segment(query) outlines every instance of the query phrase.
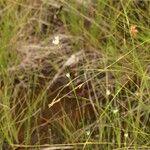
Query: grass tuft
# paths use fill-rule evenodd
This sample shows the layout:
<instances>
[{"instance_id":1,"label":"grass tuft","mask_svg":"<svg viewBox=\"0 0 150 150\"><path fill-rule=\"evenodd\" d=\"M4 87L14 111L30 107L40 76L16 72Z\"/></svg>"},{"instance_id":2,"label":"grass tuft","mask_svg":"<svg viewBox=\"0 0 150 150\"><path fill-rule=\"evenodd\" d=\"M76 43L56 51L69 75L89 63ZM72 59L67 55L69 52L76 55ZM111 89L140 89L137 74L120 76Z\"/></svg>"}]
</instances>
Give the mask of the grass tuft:
<instances>
[{"instance_id":1,"label":"grass tuft","mask_svg":"<svg viewBox=\"0 0 150 150\"><path fill-rule=\"evenodd\" d=\"M12 1L6 0L0 0L0 117L0 149L30 149L39 148L43 150L47 148L54 149L85 149L89 150L94 149L150 149L150 122L149 118L150 114L149 108L150 102L150 54L149 50L150 40L150 2L137 0L116 1L104 0L51 0L43 1L38 0L28 1L16 0Z\"/></svg>"}]
</instances>

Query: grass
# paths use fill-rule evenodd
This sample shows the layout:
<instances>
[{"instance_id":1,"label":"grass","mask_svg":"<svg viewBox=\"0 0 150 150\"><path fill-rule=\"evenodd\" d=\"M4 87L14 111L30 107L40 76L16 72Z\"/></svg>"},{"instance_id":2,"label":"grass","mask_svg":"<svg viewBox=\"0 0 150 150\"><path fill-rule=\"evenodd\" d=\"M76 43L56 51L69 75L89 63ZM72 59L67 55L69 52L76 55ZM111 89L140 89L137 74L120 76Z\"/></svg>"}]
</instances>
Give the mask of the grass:
<instances>
[{"instance_id":1,"label":"grass","mask_svg":"<svg viewBox=\"0 0 150 150\"><path fill-rule=\"evenodd\" d=\"M0 103L0 149L26 149L43 148L50 147L54 149L58 148L67 149L118 149L150 149L150 139L149 117L150 113L149 109L150 93L150 53L149 49L150 39L150 5L148 1L129 0L125 1L95 0L95 2L91 1L66 0L62 1L41 1L37 0L31 1L14 0L14 1L5 0L0 0ZM58 45L53 44L54 36L58 36L60 40Z\"/></svg>"}]
</instances>

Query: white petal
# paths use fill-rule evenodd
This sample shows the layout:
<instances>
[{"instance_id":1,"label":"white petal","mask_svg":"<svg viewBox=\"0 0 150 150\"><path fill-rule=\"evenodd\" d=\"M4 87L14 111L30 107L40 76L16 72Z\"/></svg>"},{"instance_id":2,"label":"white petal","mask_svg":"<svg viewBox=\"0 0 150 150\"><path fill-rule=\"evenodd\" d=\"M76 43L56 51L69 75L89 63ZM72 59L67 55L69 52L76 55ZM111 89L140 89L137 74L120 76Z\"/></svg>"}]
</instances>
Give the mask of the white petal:
<instances>
[{"instance_id":1,"label":"white petal","mask_svg":"<svg viewBox=\"0 0 150 150\"><path fill-rule=\"evenodd\" d=\"M108 97L111 93L110 90L106 90L106 94Z\"/></svg>"},{"instance_id":2,"label":"white petal","mask_svg":"<svg viewBox=\"0 0 150 150\"><path fill-rule=\"evenodd\" d=\"M70 78L70 74L68 73L67 72L66 77Z\"/></svg>"},{"instance_id":3,"label":"white petal","mask_svg":"<svg viewBox=\"0 0 150 150\"><path fill-rule=\"evenodd\" d=\"M118 109L114 109L113 112L115 115L119 110Z\"/></svg>"},{"instance_id":4,"label":"white petal","mask_svg":"<svg viewBox=\"0 0 150 150\"><path fill-rule=\"evenodd\" d=\"M125 133L124 136L126 139L128 137L128 133Z\"/></svg>"},{"instance_id":5,"label":"white petal","mask_svg":"<svg viewBox=\"0 0 150 150\"><path fill-rule=\"evenodd\" d=\"M59 36L55 36L52 42L54 45L58 45L60 41Z\"/></svg>"}]
</instances>

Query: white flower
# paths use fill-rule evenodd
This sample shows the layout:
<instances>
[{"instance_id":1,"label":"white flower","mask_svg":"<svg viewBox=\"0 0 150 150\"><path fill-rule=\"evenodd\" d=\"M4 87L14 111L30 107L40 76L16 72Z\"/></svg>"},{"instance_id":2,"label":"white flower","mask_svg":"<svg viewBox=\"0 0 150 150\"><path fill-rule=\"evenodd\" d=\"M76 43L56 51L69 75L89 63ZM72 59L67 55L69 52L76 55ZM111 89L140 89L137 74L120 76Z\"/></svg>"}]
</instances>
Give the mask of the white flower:
<instances>
[{"instance_id":1,"label":"white flower","mask_svg":"<svg viewBox=\"0 0 150 150\"><path fill-rule=\"evenodd\" d=\"M60 40L59 36L55 36L53 40L52 39L52 43L55 45L58 45L60 41Z\"/></svg>"},{"instance_id":2,"label":"white flower","mask_svg":"<svg viewBox=\"0 0 150 150\"><path fill-rule=\"evenodd\" d=\"M126 139L128 137L128 133L125 133L124 136Z\"/></svg>"},{"instance_id":3,"label":"white flower","mask_svg":"<svg viewBox=\"0 0 150 150\"><path fill-rule=\"evenodd\" d=\"M107 89L106 91L106 95L109 96L111 94L110 90Z\"/></svg>"},{"instance_id":4,"label":"white flower","mask_svg":"<svg viewBox=\"0 0 150 150\"><path fill-rule=\"evenodd\" d=\"M90 135L90 131L88 131L90 130L86 131L86 135L89 136Z\"/></svg>"},{"instance_id":5,"label":"white flower","mask_svg":"<svg viewBox=\"0 0 150 150\"><path fill-rule=\"evenodd\" d=\"M114 114L118 113L119 110L118 109L114 109L113 112Z\"/></svg>"},{"instance_id":6,"label":"white flower","mask_svg":"<svg viewBox=\"0 0 150 150\"><path fill-rule=\"evenodd\" d=\"M70 78L70 74L68 72L66 75L67 78Z\"/></svg>"}]
</instances>

